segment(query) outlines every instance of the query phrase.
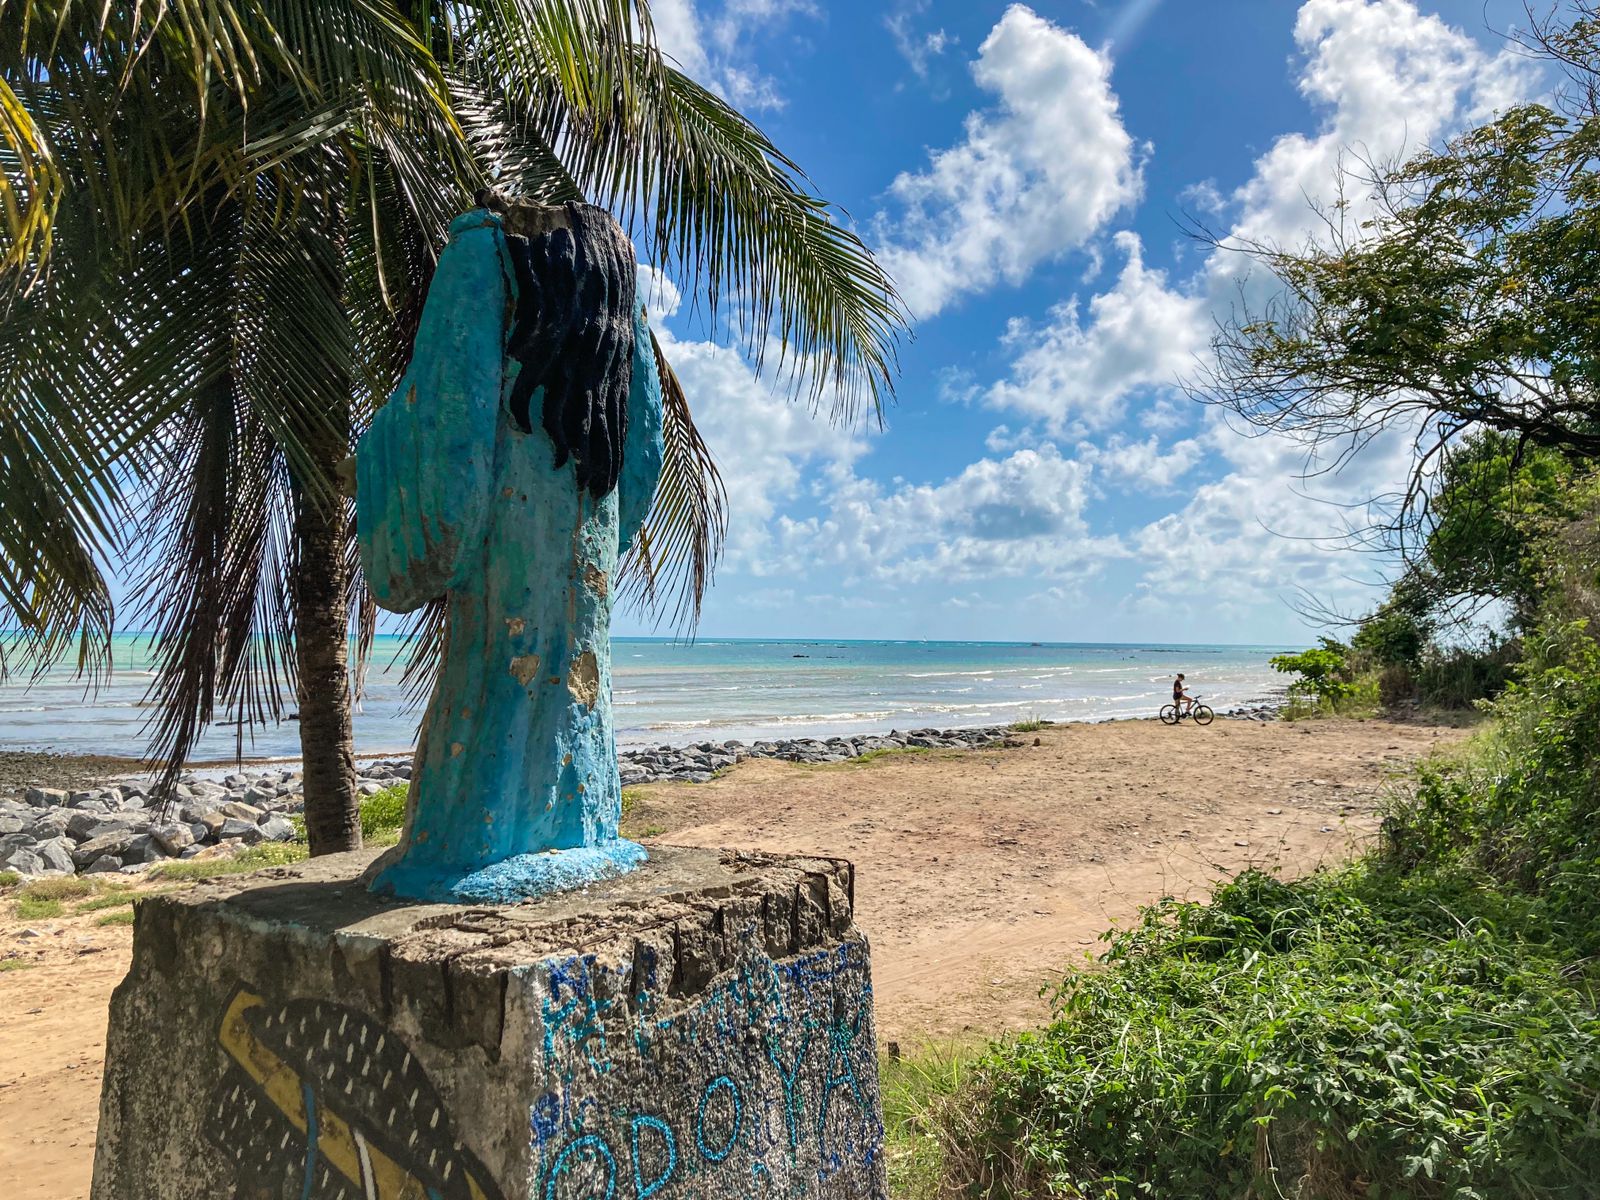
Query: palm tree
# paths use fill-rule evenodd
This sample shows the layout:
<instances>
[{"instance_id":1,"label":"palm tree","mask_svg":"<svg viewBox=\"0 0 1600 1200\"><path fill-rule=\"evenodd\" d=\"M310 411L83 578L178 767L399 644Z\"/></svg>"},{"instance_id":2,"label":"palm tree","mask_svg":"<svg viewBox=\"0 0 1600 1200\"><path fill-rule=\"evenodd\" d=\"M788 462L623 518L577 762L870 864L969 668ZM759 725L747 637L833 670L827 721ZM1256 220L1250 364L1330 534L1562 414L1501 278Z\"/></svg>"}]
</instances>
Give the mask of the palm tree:
<instances>
[{"instance_id":1,"label":"palm tree","mask_svg":"<svg viewBox=\"0 0 1600 1200\"><path fill-rule=\"evenodd\" d=\"M375 621L353 550L350 506L338 490L339 463L402 372L446 223L487 183L543 203L582 198L609 207L633 232L645 259L681 277L716 312L723 303L745 348L815 404L828 395L840 417L887 396L904 313L890 280L794 165L749 120L675 69L656 48L646 0L0 0L0 624L23 632L0 652L0 677L76 655L80 671L105 668L116 619L102 563L134 563L136 621L151 628L157 667L150 752L173 777L207 725L231 722L240 736L298 702L308 829L314 854L359 846L350 709ZM665 361L668 396L668 469L629 565L633 594L676 618L692 617L711 575L723 525L721 484Z\"/></svg>"}]
</instances>

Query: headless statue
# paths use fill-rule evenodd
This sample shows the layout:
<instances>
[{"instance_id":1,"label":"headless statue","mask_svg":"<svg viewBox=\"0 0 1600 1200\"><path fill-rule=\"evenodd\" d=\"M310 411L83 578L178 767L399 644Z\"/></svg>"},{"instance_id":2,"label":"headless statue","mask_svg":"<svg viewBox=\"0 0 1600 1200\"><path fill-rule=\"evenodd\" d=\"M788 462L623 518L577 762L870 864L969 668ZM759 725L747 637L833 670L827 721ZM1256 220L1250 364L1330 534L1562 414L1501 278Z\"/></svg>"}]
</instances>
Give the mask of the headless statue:
<instances>
[{"instance_id":1,"label":"headless statue","mask_svg":"<svg viewBox=\"0 0 1600 1200\"><path fill-rule=\"evenodd\" d=\"M621 793L611 712L609 626L617 559L638 532L652 501L662 462L660 383L643 307L636 296L635 251L621 228L603 210L578 204L552 208L501 204L502 213L479 208L455 219L426 300L409 370L360 443L356 458L359 544L367 582L380 606L405 613L443 595L448 604L441 671L418 740L403 840L369 872L373 890L422 901L510 902L629 871L645 859L644 848L619 838Z\"/></svg>"}]
</instances>

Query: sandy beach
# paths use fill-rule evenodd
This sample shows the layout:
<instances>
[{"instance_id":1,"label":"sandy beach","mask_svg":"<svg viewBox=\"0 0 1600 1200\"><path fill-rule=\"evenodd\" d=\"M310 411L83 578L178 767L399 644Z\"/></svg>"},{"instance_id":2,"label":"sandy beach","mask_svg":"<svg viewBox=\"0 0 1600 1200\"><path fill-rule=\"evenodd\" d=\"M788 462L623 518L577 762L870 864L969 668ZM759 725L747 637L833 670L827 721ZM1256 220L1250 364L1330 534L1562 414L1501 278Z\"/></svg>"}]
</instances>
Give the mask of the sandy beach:
<instances>
[{"instance_id":1,"label":"sandy beach","mask_svg":"<svg viewBox=\"0 0 1600 1200\"><path fill-rule=\"evenodd\" d=\"M661 784L646 788L626 831L647 841L841 855L857 863L857 917L872 940L880 1038L910 1044L925 1038L975 1038L1039 1024L1049 1013L1040 989L1096 951L1100 931L1162 895L1199 895L1214 881L1254 864L1294 875L1343 858L1375 832L1381 793L1398 768L1465 735L1454 728L1382 721L1219 722L1208 728L1164 727L1150 720L1052 726L1003 749L907 753L821 766L750 760L707 784ZM97 923L104 913L22 922L10 902L0 902L0 959L16 964L0 973L0 1182L9 1200L69 1200L86 1195L91 1171L108 997L128 966L131 930ZM160 1071L163 1056L192 1053L191 1045L150 1046L150 1070Z\"/></svg>"}]
</instances>

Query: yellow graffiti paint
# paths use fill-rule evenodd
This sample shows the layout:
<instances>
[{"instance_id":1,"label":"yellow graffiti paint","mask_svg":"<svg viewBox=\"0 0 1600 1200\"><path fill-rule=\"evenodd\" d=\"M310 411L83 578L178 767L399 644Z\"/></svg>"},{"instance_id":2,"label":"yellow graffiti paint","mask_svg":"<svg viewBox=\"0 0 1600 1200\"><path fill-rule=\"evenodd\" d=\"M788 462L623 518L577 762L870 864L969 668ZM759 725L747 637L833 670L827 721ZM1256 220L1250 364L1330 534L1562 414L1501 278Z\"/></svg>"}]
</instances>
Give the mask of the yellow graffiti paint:
<instances>
[{"instance_id":1,"label":"yellow graffiti paint","mask_svg":"<svg viewBox=\"0 0 1600 1200\"><path fill-rule=\"evenodd\" d=\"M376 1200L429 1200L426 1186L406 1169L363 1138L344 1118L327 1106L319 1106L317 1114L318 1129L316 1150L318 1157ZM241 989L234 997L223 1017L219 1034L220 1044L296 1129L307 1134L309 1126L300 1076L254 1035L246 1015L267 1005L262 997ZM467 1176L468 1189L474 1200L488 1200L488 1196L475 1178Z\"/></svg>"}]
</instances>

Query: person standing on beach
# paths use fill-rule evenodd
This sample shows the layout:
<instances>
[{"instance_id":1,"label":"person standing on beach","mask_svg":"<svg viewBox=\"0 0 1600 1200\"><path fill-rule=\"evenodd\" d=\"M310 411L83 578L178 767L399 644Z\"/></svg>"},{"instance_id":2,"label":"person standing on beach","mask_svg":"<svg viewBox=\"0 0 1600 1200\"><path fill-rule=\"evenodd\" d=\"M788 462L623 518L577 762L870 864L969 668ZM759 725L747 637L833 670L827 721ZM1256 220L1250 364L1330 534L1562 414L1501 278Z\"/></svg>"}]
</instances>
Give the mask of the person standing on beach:
<instances>
[{"instance_id":1,"label":"person standing on beach","mask_svg":"<svg viewBox=\"0 0 1600 1200\"><path fill-rule=\"evenodd\" d=\"M1184 673L1178 673L1173 683L1173 703L1178 709L1180 713L1185 713L1192 709L1194 701L1188 694L1185 687L1185 677Z\"/></svg>"}]
</instances>

